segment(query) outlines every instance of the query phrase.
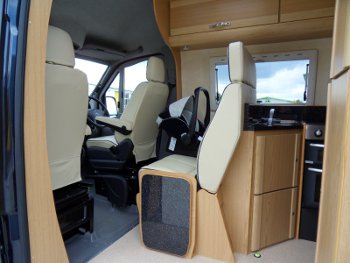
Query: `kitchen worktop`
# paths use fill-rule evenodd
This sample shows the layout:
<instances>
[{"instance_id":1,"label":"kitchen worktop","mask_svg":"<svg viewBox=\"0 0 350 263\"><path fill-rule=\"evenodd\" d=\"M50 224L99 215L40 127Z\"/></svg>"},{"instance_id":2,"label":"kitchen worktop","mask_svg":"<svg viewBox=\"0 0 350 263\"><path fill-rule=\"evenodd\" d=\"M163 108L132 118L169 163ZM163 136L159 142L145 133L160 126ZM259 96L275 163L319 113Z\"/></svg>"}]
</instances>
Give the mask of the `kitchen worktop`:
<instances>
[{"instance_id":1,"label":"kitchen worktop","mask_svg":"<svg viewBox=\"0 0 350 263\"><path fill-rule=\"evenodd\" d=\"M298 106L292 105L254 105L246 104L245 107L244 130L249 131L274 130L302 129L304 123L315 123L324 124L326 116L326 106L306 106L302 105ZM271 109L275 109L273 117L273 121L272 125L267 125L267 119L269 115Z\"/></svg>"}]
</instances>

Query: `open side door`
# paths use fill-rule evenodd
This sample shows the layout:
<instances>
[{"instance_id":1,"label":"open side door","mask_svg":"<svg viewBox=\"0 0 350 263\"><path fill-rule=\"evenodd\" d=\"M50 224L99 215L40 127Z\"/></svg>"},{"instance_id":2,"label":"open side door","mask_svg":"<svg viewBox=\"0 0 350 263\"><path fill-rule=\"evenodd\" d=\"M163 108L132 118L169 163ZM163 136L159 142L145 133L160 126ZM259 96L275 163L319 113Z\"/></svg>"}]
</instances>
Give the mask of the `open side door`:
<instances>
[{"instance_id":1,"label":"open side door","mask_svg":"<svg viewBox=\"0 0 350 263\"><path fill-rule=\"evenodd\" d=\"M24 72L27 28L29 8L29 0L3 0L0 4L0 13L2 14L0 22L0 106L0 220L0 262L30 262L30 257L26 203L24 161L23 124Z\"/></svg>"}]
</instances>

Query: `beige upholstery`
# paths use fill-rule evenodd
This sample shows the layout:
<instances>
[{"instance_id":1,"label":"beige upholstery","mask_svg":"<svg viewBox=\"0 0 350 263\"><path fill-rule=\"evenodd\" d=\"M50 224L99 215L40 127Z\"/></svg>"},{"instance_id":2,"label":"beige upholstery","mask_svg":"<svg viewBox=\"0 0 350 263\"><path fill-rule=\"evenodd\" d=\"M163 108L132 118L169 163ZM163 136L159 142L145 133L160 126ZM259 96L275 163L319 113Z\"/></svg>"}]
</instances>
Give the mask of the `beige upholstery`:
<instances>
[{"instance_id":1,"label":"beige upholstery","mask_svg":"<svg viewBox=\"0 0 350 263\"><path fill-rule=\"evenodd\" d=\"M85 136L90 136L92 133L91 128L87 125L86 124Z\"/></svg>"},{"instance_id":2,"label":"beige upholstery","mask_svg":"<svg viewBox=\"0 0 350 263\"><path fill-rule=\"evenodd\" d=\"M206 132L199 151L198 160L198 180L201 187L212 193L216 193L224 176L226 170L234 152L243 127L244 113L244 103L254 104L256 100L256 93L255 86L249 86L244 83L249 83L255 85L255 64L251 56L241 42L236 42L229 45L228 51L230 74L230 79L232 83L227 86L222 97L218 108L213 119Z\"/></svg>"},{"instance_id":3,"label":"beige upholstery","mask_svg":"<svg viewBox=\"0 0 350 263\"><path fill-rule=\"evenodd\" d=\"M196 158L187 156L179 155L174 154L166 157L147 166L144 166L143 169L157 170L161 171L177 173L184 173L189 174L195 177L197 173L197 167L196 162L197 162Z\"/></svg>"},{"instance_id":4,"label":"beige upholstery","mask_svg":"<svg viewBox=\"0 0 350 263\"><path fill-rule=\"evenodd\" d=\"M232 83L244 83L256 89L256 72L255 63L251 55L248 51L244 46L242 42L234 42L229 45L228 51L228 55L229 71L230 79Z\"/></svg>"},{"instance_id":5,"label":"beige upholstery","mask_svg":"<svg viewBox=\"0 0 350 263\"><path fill-rule=\"evenodd\" d=\"M158 115L165 109L169 91L168 86L164 83L165 75L164 62L159 58L155 57L151 57L148 62L147 67L147 82L140 83L136 88L131 97L120 119L102 117L96 118L101 122L122 128L123 126L132 133L125 135L115 131L116 142L120 142L126 138L130 138L134 145L134 154L137 162L149 159L155 156L155 150L156 140L158 133L158 126L156 122ZM92 139L87 140L87 147L93 147Z\"/></svg>"},{"instance_id":6,"label":"beige upholstery","mask_svg":"<svg viewBox=\"0 0 350 263\"><path fill-rule=\"evenodd\" d=\"M47 42L47 46L46 63L56 64L73 68L75 64L75 58L74 51L71 38L68 33L58 28L49 25L48 37Z\"/></svg>"},{"instance_id":7,"label":"beige upholstery","mask_svg":"<svg viewBox=\"0 0 350 263\"><path fill-rule=\"evenodd\" d=\"M117 146L117 143L114 135L110 135L112 136L107 136L92 138L88 140L89 142L89 147L96 147L109 148L115 146Z\"/></svg>"},{"instance_id":8,"label":"beige upholstery","mask_svg":"<svg viewBox=\"0 0 350 263\"><path fill-rule=\"evenodd\" d=\"M74 63L74 54L72 41L69 35L60 29L49 26L47 48L46 75L46 121L48 152L49 162L52 180L52 186L53 190L60 188L81 180L80 167L80 156L83 142L86 130L86 120L88 105L88 84L86 75L79 70L73 69Z\"/></svg>"}]
</instances>

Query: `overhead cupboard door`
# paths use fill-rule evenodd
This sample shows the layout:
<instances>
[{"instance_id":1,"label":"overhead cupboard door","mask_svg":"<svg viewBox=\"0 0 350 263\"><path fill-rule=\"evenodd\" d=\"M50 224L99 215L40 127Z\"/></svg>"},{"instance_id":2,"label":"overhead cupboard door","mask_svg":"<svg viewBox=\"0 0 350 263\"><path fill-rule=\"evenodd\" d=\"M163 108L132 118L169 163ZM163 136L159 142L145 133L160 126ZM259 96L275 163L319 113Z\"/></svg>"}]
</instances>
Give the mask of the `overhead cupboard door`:
<instances>
[{"instance_id":1,"label":"overhead cupboard door","mask_svg":"<svg viewBox=\"0 0 350 263\"><path fill-rule=\"evenodd\" d=\"M279 0L171 0L170 23L171 35L177 35L202 32L235 28L257 25L277 23L278 19Z\"/></svg>"},{"instance_id":2,"label":"overhead cupboard door","mask_svg":"<svg viewBox=\"0 0 350 263\"><path fill-rule=\"evenodd\" d=\"M280 17L280 22L285 22L299 20L315 18L328 17L333 16L334 12L335 0L281 0Z\"/></svg>"}]
</instances>

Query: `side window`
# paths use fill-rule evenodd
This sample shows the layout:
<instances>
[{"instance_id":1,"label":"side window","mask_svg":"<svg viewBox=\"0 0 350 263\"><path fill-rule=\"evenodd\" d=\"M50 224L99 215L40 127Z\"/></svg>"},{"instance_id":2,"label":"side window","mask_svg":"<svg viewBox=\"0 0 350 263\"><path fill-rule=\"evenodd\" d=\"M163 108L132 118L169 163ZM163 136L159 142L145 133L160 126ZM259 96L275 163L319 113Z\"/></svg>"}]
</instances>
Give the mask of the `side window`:
<instances>
[{"instance_id":1,"label":"side window","mask_svg":"<svg viewBox=\"0 0 350 263\"><path fill-rule=\"evenodd\" d=\"M105 95L106 97L106 106L111 117L112 116L117 116L118 114L118 110L120 103L119 86L120 88L120 74L118 73L114 80L111 84Z\"/></svg>"},{"instance_id":2,"label":"side window","mask_svg":"<svg viewBox=\"0 0 350 263\"><path fill-rule=\"evenodd\" d=\"M141 62L140 62L139 62L133 65L125 67L124 72L124 77L125 75L124 82L124 93L123 91L124 96L123 101L124 103L123 107L125 108L132 95L132 94L139 83L146 81L146 76L147 60Z\"/></svg>"},{"instance_id":3,"label":"side window","mask_svg":"<svg viewBox=\"0 0 350 263\"><path fill-rule=\"evenodd\" d=\"M109 112L111 116L116 116L121 114L131 98L134 91L138 85L142 82L146 81L146 76L147 60L145 60L131 65L129 64L123 67L118 68L118 73L113 81L110 85L105 94L107 107Z\"/></svg>"},{"instance_id":4,"label":"side window","mask_svg":"<svg viewBox=\"0 0 350 263\"><path fill-rule=\"evenodd\" d=\"M257 95L257 103L268 104L314 104L314 94L316 78L317 60L317 51L309 51L292 52L256 55L252 56L256 62L256 67L257 85L256 89ZM212 92L216 98L215 103L219 102L223 90L230 82L228 75L228 67L226 58L212 58L211 63L211 78Z\"/></svg>"},{"instance_id":5,"label":"side window","mask_svg":"<svg viewBox=\"0 0 350 263\"><path fill-rule=\"evenodd\" d=\"M107 68L107 65L91 61L84 59L80 59L76 58L75 61L75 68L80 70L86 74L87 76L89 87L89 93L87 94L91 95L91 94L100 80Z\"/></svg>"}]
</instances>

